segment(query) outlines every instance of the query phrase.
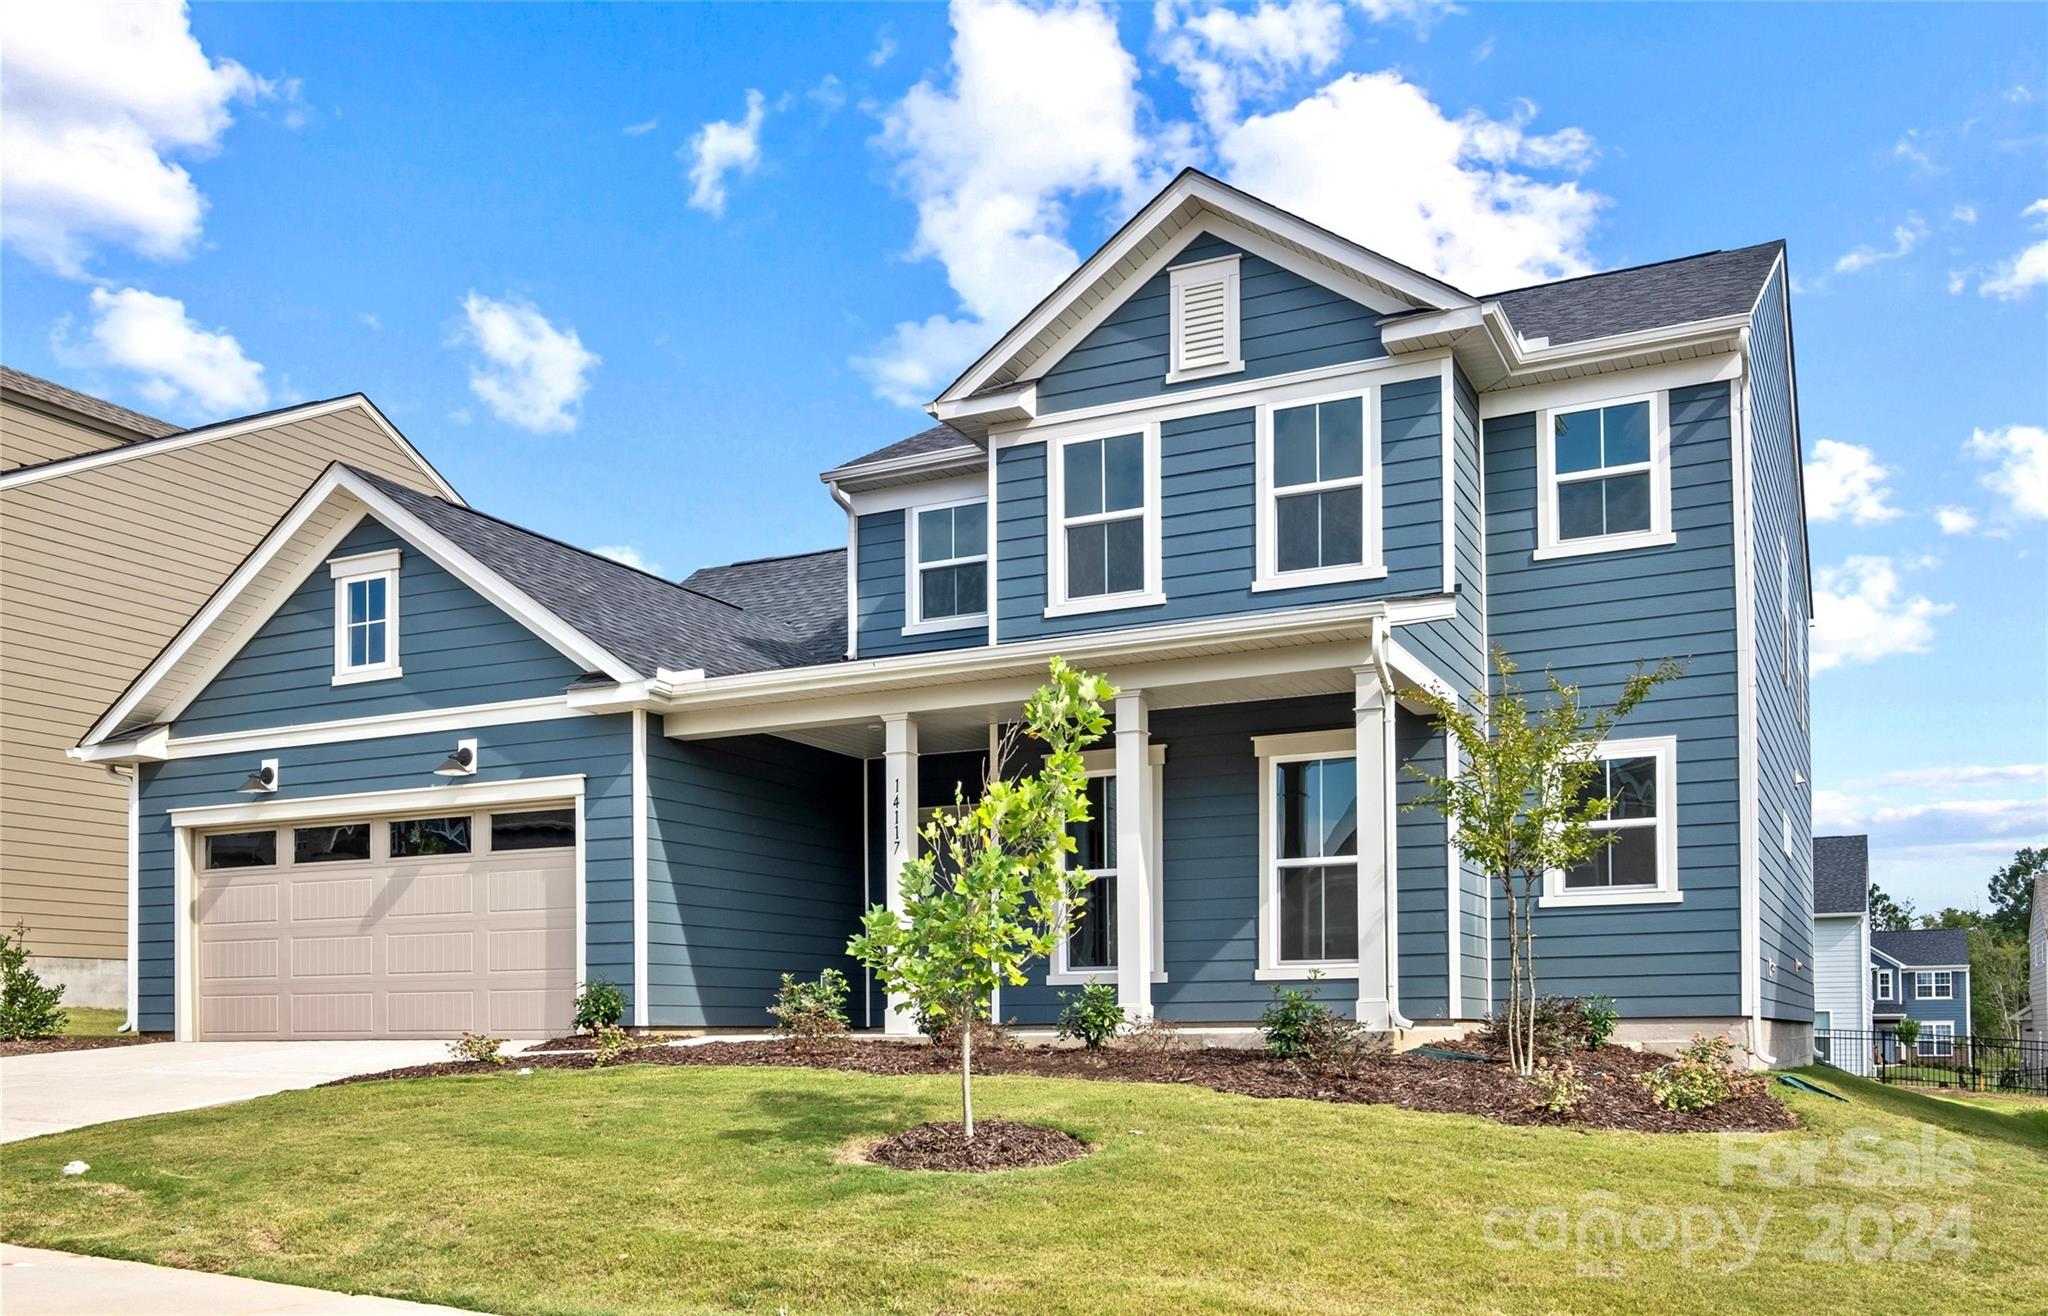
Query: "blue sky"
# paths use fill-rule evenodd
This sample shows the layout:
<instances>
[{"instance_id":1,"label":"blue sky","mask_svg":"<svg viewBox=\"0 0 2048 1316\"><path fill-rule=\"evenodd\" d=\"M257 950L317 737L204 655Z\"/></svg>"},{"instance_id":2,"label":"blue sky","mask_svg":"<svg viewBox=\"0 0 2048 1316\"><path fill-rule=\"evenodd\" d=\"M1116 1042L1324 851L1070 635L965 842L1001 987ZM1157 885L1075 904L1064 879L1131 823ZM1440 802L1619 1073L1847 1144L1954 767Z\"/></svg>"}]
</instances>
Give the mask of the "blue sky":
<instances>
[{"instance_id":1,"label":"blue sky","mask_svg":"<svg viewBox=\"0 0 2048 1316\"><path fill-rule=\"evenodd\" d=\"M676 576L705 563L833 545L844 530L816 472L923 426L922 401L1183 163L1200 165L1474 292L1779 237L1790 241L1820 621L1814 703L1819 826L1873 832L1879 881L1925 906L1972 900L1998 859L2048 826L2048 32L2033 6L1505 6L1311 2L1284 7L635 6L12 6L7 9L0 345L7 363L186 424L356 389L368 393L476 505L574 542L628 551Z\"/></svg>"}]
</instances>

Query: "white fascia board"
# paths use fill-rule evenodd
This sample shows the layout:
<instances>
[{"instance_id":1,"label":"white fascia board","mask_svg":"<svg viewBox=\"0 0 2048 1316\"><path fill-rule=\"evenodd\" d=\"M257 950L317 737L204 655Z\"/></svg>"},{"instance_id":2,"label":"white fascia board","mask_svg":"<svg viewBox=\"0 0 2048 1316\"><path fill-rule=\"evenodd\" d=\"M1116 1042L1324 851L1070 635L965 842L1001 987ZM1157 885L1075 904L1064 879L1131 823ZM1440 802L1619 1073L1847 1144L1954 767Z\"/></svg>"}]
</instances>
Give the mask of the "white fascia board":
<instances>
[{"instance_id":1,"label":"white fascia board","mask_svg":"<svg viewBox=\"0 0 2048 1316\"><path fill-rule=\"evenodd\" d=\"M1037 415L1037 382L1032 380L1001 391L978 394L955 400L939 399L928 406L928 413L936 419L954 426L972 437L978 432L984 432L989 424L1007 421L1027 420Z\"/></svg>"},{"instance_id":2,"label":"white fascia board","mask_svg":"<svg viewBox=\"0 0 2048 1316\"><path fill-rule=\"evenodd\" d=\"M231 438L352 409L359 409L430 479L438 495L461 506L467 503L363 393L354 394L187 430L0 475L0 491L128 461L145 458L215 440Z\"/></svg>"},{"instance_id":3,"label":"white fascia board","mask_svg":"<svg viewBox=\"0 0 2048 1316\"><path fill-rule=\"evenodd\" d=\"M166 811L176 830L203 829L243 824L268 825L355 814L394 814L450 808L474 809L513 804L580 800L586 792L584 774L565 775L480 783L454 784L173 809Z\"/></svg>"},{"instance_id":4,"label":"white fascia board","mask_svg":"<svg viewBox=\"0 0 2048 1316\"><path fill-rule=\"evenodd\" d=\"M66 749L66 756L78 762L98 764L132 764L142 762L161 762L171 757L169 746L169 727L156 726L135 737L113 742Z\"/></svg>"},{"instance_id":5,"label":"white fascia board","mask_svg":"<svg viewBox=\"0 0 2048 1316\"><path fill-rule=\"evenodd\" d=\"M586 716L586 710L571 706L563 695L522 700L296 724L285 726L171 738L168 727L153 728L147 735L132 741L116 741L67 751L68 756L81 762L116 763L177 760L414 735L516 725Z\"/></svg>"},{"instance_id":6,"label":"white fascia board","mask_svg":"<svg viewBox=\"0 0 2048 1316\"><path fill-rule=\"evenodd\" d=\"M1473 304L1470 295L1402 266L1259 199L1191 169L1181 173L941 394L934 406L961 400L981 389L1014 353L1049 328L1083 291L1091 287L1143 242L1163 218L1191 199L1224 218L1236 216L1267 229L1343 267L1353 269L1422 306L1452 306Z\"/></svg>"}]
</instances>

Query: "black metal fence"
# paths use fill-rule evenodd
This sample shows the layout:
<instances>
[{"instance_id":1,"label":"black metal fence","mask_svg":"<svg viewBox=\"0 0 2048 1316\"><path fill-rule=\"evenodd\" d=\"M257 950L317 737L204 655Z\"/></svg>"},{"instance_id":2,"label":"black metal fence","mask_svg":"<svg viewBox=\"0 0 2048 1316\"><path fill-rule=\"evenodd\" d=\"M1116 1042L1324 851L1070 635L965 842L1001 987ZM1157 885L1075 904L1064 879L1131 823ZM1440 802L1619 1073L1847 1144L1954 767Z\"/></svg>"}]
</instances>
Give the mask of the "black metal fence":
<instances>
[{"instance_id":1,"label":"black metal fence","mask_svg":"<svg viewBox=\"0 0 2048 1316\"><path fill-rule=\"evenodd\" d=\"M1910 1045L1894 1031L1816 1030L1815 1038L1816 1059L1852 1074L1894 1084L1922 1088L2048 1096L2048 1039L1981 1036L1933 1029L1924 1024Z\"/></svg>"}]
</instances>

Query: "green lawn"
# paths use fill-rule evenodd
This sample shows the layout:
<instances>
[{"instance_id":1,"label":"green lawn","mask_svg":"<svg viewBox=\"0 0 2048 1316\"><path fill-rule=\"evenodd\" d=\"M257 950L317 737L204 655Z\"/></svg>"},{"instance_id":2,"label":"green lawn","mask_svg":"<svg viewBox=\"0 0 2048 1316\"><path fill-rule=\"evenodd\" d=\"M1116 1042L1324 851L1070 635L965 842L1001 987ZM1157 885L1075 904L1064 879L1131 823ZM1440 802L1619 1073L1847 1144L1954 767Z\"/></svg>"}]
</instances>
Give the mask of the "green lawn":
<instances>
[{"instance_id":1,"label":"green lawn","mask_svg":"<svg viewBox=\"0 0 2048 1316\"><path fill-rule=\"evenodd\" d=\"M8 1147L0 1166L0 1232L13 1241L515 1313L790 1311L1669 1311L2014 1310L2048 1285L2048 1126L2023 1116L1813 1072L1854 1104L1787 1091L1808 1129L1745 1142L1775 1153L1822 1147L1859 1128L1917 1152L1925 1123L1936 1143L1968 1146L1967 1183L1849 1187L1838 1155L1820 1161L1815 1186L1772 1186L1747 1167L1721 1182L1718 1139L1511 1128L1471 1118L1238 1097L1192 1088L1013 1078L978 1082L982 1113L1054 1123L1101 1147L1064 1167L986 1177L910 1174L841 1161L847 1143L954 1113L952 1082L796 1070L630 1068L385 1083L312 1091L58 1135ZM1522 1222L1532 1212L1610 1205L1638 1224L1646 1245L1530 1247ZM1918 1205L1935 1219L1966 1208L1973 1257L1879 1258L1877 1226L1903 1243ZM1802 1259L1834 1213L1862 1211L1862 1261ZM1727 1222L1731 1211L1763 1242L1748 1266ZM1663 1238L1667 1223L1690 1211L1691 1256ZM1504 1252L1485 1241L1490 1212L1497 1236L1522 1245ZM93 1167L78 1180L58 1173L75 1156Z\"/></svg>"},{"instance_id":2,"label":"green lawn","mask_svg":"<svg viewBox=\"0 0 2048 1316\"><path fill-rule=\"evenodd\" d=\"M65 1036L84 1037L113 1036L126 1017L126 1012L121 1008L65 1007L66 1021L61 1033Z\"/></svg>"}]
</instances>

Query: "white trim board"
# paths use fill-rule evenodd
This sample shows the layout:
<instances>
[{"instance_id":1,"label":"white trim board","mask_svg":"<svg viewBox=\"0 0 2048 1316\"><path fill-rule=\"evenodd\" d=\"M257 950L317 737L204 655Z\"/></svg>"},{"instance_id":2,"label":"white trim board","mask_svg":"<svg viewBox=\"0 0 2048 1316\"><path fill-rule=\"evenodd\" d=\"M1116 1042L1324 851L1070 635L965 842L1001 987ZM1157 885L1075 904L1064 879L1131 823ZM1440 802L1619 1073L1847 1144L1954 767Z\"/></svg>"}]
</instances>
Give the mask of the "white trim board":
<instances>
[{"instance_id":1,"label":"white trim board","mask_svg":"<svg viewBox=\"0 0 2048 1316\"><path fill-rule=\"evenodd\" d=\"M137 460L215 440L225 439L352 409L360 409L432 482L440 496L459 505L468 505L456 491L364 394L358 393L259 415L241 418L67 458L60 459L0 475L0 491L133 460Z\"/></svg>"}]
</instances>

